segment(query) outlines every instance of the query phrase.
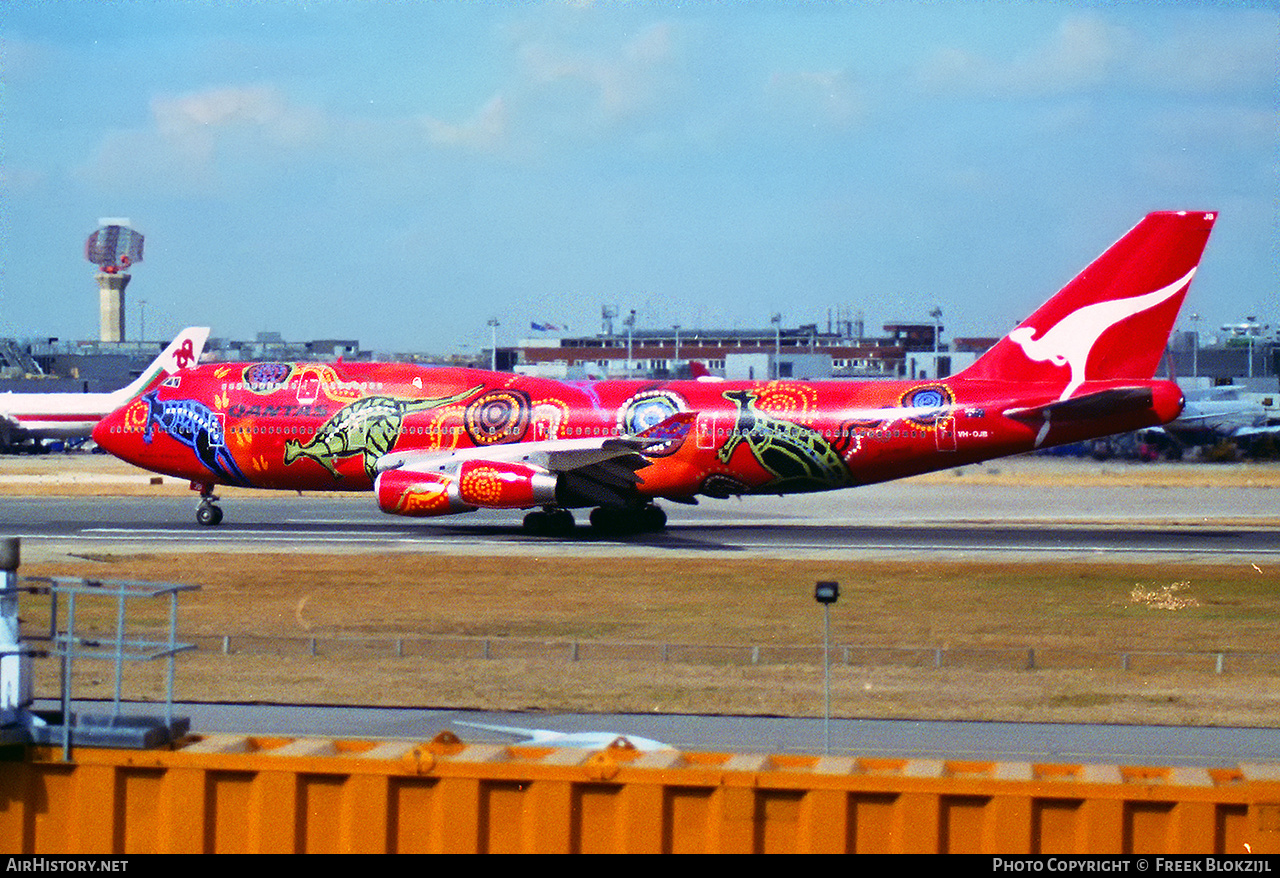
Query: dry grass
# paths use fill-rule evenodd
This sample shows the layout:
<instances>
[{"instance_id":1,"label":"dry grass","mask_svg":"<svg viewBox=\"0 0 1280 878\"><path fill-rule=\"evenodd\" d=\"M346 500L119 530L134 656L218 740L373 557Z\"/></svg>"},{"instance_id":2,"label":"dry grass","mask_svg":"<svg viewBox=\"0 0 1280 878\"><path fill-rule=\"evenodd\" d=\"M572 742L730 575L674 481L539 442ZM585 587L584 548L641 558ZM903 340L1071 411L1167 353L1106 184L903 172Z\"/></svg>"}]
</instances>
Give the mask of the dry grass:
<instances>
[{"instance_id":1,"label":"dry grass","mask_svg":"<svg viewBox=\"0 0 1280 878\"><path fill-rule=\"evenodd\" d=\"M1275 651L1274 622L1280 609L1280 572L1250 565L910 563L743 560L599 559L285 554L251 557L175 555L105 555L81 562L25 565L24 575L67 575L189 582L203 587L181 599L180 636L229 635L344 637L446 635L580 642L682 643L772 647L821 644L821 614L811 596L815 579L837 579L843 592L831 615L833 643L878 646L1034 648L1043 656L1055 651L1096 654L1100 666L1091 670L1024 670L1007 666L951 668L837 665L833 670L833 711L848 716L1243 725L1273 725L1280 702L1280 681L1268 673L1215 675L1208 659L1192 672L1171 659L1119 671L1115 654L1120 651ZM196 700L238 700L590 711L812 714L821 710L821 667L816 664L748 664L711 660L682 663L615 657L574 662L558 657L500 655L494 658L360 656L334 649L327 656L193 653L180 659L178 697ZM75 692L82 696L110 694L109 670L84 664ZM158 674L135 678L152 697L161 691ZM114 605L101 609L99 630L112 630ZM40 691L54 691L46 674Z\"/></svg>"}]
</instances>

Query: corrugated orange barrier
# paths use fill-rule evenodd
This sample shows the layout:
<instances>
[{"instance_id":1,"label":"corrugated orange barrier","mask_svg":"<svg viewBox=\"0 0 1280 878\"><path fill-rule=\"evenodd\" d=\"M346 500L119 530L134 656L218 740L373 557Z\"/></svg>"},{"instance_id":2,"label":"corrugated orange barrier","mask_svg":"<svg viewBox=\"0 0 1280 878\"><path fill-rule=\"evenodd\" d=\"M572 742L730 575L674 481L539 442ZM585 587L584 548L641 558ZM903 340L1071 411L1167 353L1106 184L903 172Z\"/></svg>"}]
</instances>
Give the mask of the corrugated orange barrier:
<instances>
[{"instance_id":1,"label":"corrugated orange barrier","mask_svg":"<svg viewBox=\"0 0 1280 878\"><path fill-rule=\"evenodd\" d=\"M639 751L617 746L597 752L529 746L467 745L446 731L427 743L265 738L227 735L194 736L177 750L77 749L66 763L59 748L11 748L14 761L0 762L0 849L7 853L84 854L167 852L876 852L1280 854L1280 765L1244 765L1234 769L1161 768Z\"/></svg>"}]
</instances>

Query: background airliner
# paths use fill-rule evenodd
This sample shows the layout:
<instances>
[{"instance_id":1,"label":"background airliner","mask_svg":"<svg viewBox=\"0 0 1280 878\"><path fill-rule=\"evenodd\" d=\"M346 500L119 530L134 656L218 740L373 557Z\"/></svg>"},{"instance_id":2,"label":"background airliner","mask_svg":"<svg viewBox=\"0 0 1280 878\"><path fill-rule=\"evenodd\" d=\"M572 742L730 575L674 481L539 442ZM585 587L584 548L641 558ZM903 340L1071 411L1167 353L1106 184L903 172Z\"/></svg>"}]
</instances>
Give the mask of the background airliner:
<instances>
[{"instance_id":1,"label":"background airliner","mask_svg":"<svg viewBox=\"0 0 1280 878\"><path fill-rule=\"evenodd\" d=\"M210 331L208 327L191 327L182 331L141 375L127 386L109 393L41 393L37 392L23 393L8 392L0 394L0 444L8 445L26 440L88 438L101 418L129 401L162 378L197 365Z\"/></svg>"},{"instance_id":2,"label":"background airliner","mask_svg":"<svg viewBox=\"0 0 1280 878\"><path fill-rule=\"evenodd\" d=\"M247 363L206 365L150 386L102 421L92 435L102 447L140 467L189 480L202 492L197 521L216 525L223 516L212 491L220 484L295 490L372 490L382 511L425 518L487 508L532 510L523 519L528 531L558 535L572 528L574 508L593 508L591 523L600 530L630 532L662 528L667 518L655 499L686 503L745 494L784 494L852 487L1167 423L1182 411L1184 399L1177 384L1152 379L1217 214L1183 211L1151 213L968 369L945 380L856 382L558 381L476 370L383 363Z\"/></svg>"}]
</instances>

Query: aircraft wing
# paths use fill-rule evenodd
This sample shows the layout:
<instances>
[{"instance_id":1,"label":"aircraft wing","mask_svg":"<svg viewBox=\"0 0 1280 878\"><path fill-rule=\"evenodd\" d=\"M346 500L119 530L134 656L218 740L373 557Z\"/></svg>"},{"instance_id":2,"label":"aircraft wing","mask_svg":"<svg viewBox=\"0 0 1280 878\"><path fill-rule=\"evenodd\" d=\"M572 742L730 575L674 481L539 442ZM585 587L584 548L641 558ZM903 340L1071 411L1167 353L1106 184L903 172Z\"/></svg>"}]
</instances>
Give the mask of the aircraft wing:
<instances>
[{"instance_id":1,"label":"aircraft wing","mask_svg":"<svg viewBox=\"0 0 1280 878\"><path fill-rule=\"evenodd\" d=\"M1231 438L1241 438L1254 439L1266 436L1280 436L1280 425L1269 425L1263 426L1242 427L1236 430L1231 434Z\"/></svg>"},{"instance_id":2,"label":"aircraft wing","mask_svg":"<svg viewBox=\"0 0 1280 878\"><path fill-rule=\"evenodd\" d=\"M466 468L480 464L504 465L531 474L543 474L560 477L563 489L595 504L615 506L626 505L639 478L635 472L650 464L646 454L661 449L667 453L684 440L697 414L682 411L635 436L601 436L506 443L498 445L437 450L417 449L389 453L378 460L374 467L379 474L396 471L406 474L418 473L435 478L454 478Z\"/></svg>"}]
</instances>

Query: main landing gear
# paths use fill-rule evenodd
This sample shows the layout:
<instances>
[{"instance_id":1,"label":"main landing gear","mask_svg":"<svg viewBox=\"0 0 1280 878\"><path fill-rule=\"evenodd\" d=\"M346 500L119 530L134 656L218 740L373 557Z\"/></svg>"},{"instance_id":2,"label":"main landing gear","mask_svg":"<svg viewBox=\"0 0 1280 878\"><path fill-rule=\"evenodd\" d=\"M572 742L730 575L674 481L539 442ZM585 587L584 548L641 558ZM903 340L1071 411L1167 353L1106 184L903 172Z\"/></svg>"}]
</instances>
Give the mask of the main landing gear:
<instances>
[{"instance_id":1,"label":"main landing gear","mask_svg":"<svg viewBox=\"0 0 1280 878\"><path fill-rule=\"evenodd\" d=\"M545 509L528 513L523 520L523 527L526 532L534 535L547 536L564 536L571 532L576 524L572 513L567 510L553 507L543 507Z\"/></svg>"},{"instance_id":2,"label":"main landing gear","mask_svg":"<svg viewBox=\"0 0 1280 878\"><path fill-rule=\"evenodd\" d=\"M193 482L191 486L192 490L199 490L201 497L201 502L196 511L196 521L203 526L215 526L221 523L223 516L223 511L216 504L219 498L213 492L213 485Z\"/></svg>"},{"instance_id":3,"label":"main landing gear","mask_svg":"<svg viewBox=\"0 0 1280 878\"><path fill-rule=\"evenodd\" d=\"M667 523L667 516L661 508L653 504L633 507L598 507L591 512L589 519L593 530L600 535L617 536L661 531ZM568 510L554 507L546 507L525 515L523 526L526 533L542 536L567 536L575 527L574 517Z\"/></svg>"},{"instance_id":4,"label":"main landing gear","mask_svg":"<svg viewBox=\"0 0 1280 878\"><path fill-rule=\"evenodd\" d=\"M609 535L619 535L657 532L663 530L667 522L666 513L654 503L636 507L599 507L592 511L590 518L593 529L599 533Z\"/></svg>"}]
</instances>

